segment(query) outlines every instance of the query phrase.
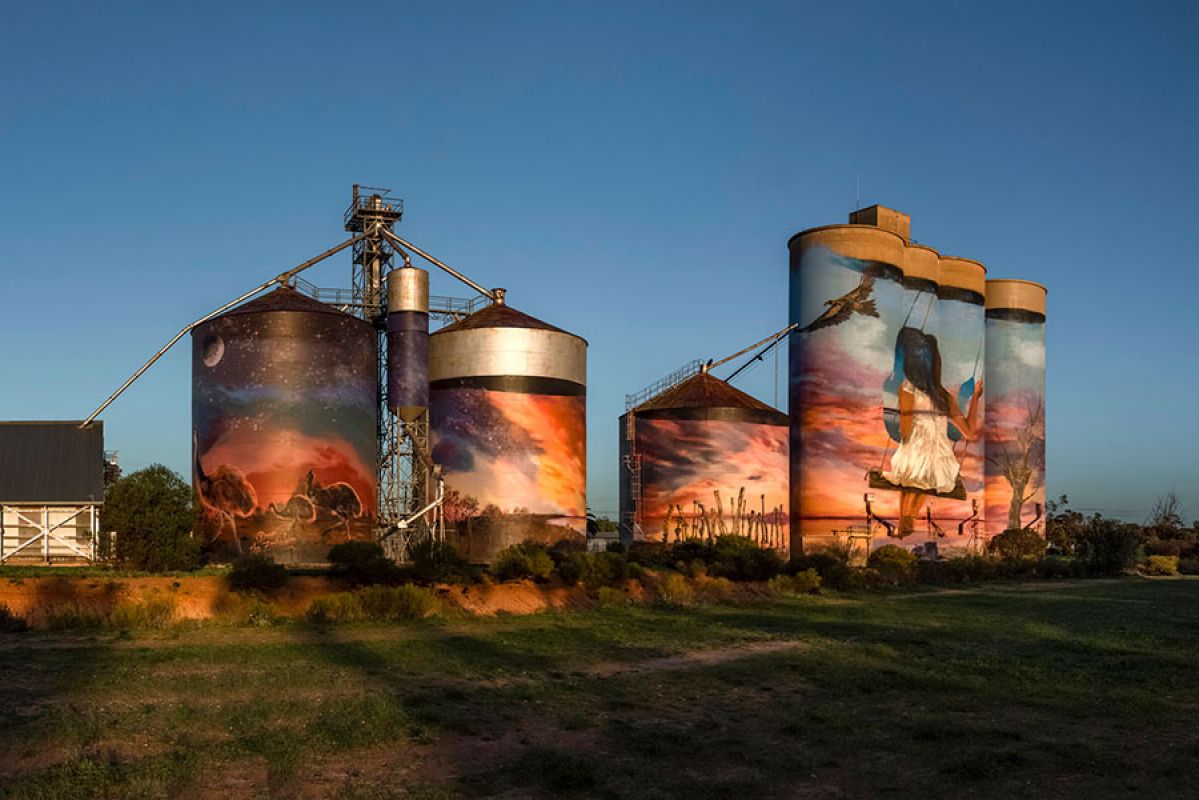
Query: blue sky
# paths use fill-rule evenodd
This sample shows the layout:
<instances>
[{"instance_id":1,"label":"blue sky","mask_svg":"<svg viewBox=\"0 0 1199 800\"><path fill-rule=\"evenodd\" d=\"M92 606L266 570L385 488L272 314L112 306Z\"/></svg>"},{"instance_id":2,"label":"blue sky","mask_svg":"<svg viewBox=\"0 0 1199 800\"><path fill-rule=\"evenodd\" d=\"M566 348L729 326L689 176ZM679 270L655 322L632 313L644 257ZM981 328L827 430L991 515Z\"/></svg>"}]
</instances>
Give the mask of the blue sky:
<instances>
[{"instance_id":1,"label":"blue sky","mask_svg":"<svg viewBox=\"0 0 1199 800\"><path fill-rule=\"evenodd\" d=\"M986 263L992 277L1029 277L1048 285L1048 491L1069 494L1077 507L1140 520L1154 496L1174 486L1199 517L1199 475L1193 467L1199 434L1195 245L1199 228L1193 196L1199 173L1199 11L1184 3L595 3L504 3L26 3L7 7L0 31L0 249L4 310L0 315L0 418L81 418L178 328L243 290L341 239L340 218L352 182L391 186L407 203L403 234L488 285L507 286L514 306L589 338L589 503L602 514L616 511L617 420L625 396L691 358L725 355L787 323L787 238L801 228L842 221L854 204L884 203L913 214L913 238ZM108 442L128 469L159 461L185 472L189 456L189 357L182 346L105 413ZM338 259L308 275L320 285L348 284L349 259ZM767 363L738 384L771 401L774 374ZM463 294L446 279L435 278L435 293Z\"/></svg>"}]
</instances>

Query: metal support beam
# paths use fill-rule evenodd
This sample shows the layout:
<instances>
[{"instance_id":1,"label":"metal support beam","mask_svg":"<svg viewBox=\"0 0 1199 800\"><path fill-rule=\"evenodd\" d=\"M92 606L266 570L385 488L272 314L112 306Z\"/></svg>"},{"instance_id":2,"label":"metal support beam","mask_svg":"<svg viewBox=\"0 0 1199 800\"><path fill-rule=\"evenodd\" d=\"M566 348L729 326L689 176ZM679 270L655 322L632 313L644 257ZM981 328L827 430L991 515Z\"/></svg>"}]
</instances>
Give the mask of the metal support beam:
<instances>
[{"instance_id":1,"label":"metal support beam","mask_svg":"<svg viewBox=\"0 0 1199 800\"><path fill-rule=\"evenodd\" d=\"M197 326L260 293L275 284L286 285L299 273L360 241L365 238L365 234L360 234L279 275L223 305L183 328L86 418L80 427L86 427L134 382L185 335Z\"/></svg>"},{"instance_id":2,"label":"metal support beam","mask_svg":"<svg viewBox=\"0 0 1199 800\"><path fill-rule=\"evenodd\" d=\"M383 228L382 233L393 245L397 245L402 248L406 248L438 267L479 293L494 301L498 300L499 295L493 290L486 289L463 274L414 245L395 234L391 230Z\"/></svg>"}]
</instances>

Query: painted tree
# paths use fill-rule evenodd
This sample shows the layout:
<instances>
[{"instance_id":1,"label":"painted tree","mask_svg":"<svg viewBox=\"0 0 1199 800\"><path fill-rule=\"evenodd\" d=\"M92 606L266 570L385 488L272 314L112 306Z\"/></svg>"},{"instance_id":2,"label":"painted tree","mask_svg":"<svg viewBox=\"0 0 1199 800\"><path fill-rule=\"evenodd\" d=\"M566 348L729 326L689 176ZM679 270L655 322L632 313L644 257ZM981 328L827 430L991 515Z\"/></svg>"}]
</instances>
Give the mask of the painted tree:
<instances>
[{"instance_id":1,"label":"painted tree","mask_svg":"<svg viewBox=\"0 0 1199 800\"><path fill-rule=\"evenodd\" d=\"M1040 398L1029 400L1024 419L1012 429L1013 436L1002 444L997 453L988 453L988 460L999 467L1011 490L1007 530L1023 528L1022 515L1023 504L1034 496L1038 487L1033 479L1041 470L1044 460L1044 401Z\"/></svg>"}]
</instances>

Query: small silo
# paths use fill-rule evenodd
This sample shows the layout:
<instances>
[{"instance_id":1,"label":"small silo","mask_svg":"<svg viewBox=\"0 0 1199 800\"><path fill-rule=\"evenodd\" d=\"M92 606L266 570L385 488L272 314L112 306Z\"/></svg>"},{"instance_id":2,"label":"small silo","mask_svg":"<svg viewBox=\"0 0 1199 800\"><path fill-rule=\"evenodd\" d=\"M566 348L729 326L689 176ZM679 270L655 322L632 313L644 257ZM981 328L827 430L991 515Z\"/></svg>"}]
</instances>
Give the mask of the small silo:
<instances>
[{"instance_id":1,"label":"small silo","mask_svg":"<svg viewBox=\"0 0 1199 800\"><path fill-rule=\"evenodd\" d=\"M989 536L1009 529L1027 527L1043 531L1045 498L1045 351L1046 287L1030 281L1005 279L986 281L986 417L985 436L986 458L986 529Z\"/></svg>"},{"instance_id":2,"label":"small silo","mask_svg":"<svg viewBox=\"0 0 1199 800\"><path fill-rule=\"evenodd\" d=\"M262 551L283 562L306 563L323 561L331 545L351 539L371 539L376 501L377 346L372 325L287 288L280 288L206 322L193 330L193 480L202 517L198 527L207 544L223 556Z\"/></svg>"},{"instance_id":3,"label":"small silo","mask_svg":"<svg viewBox=\"0 0 1199 800\"><path fill-rule=\"evenodd\" d=\"M933 505L934 519L946 537L948 547L965 548L974 540L974 531L981 533L985 510L984 475L985 449L984 420L985 416L984 373L986 359L985 336L985 315L986 269L979 261L951 256L941 256L939 264L939 321L937 334L941 359L941 380L964 425L949 421L948 430L954 455L960 466L960 484L964 497L938 498Z\"/></svg>"},{"instance_id":4,"label":"small silo","mask_svg":"<svg viewBox=\"0 0 1199 800\"><path fill-rule=\"evenodd\" d=\"M904 304L903 270L908 231L906 215L878 207L853 214L850 219L868 223L820 227L801 232L790 239L790 322L800 325L789 339L790 487L790 552L799 553L804 545L831 543L839 532L865 524L867 495L873 495L873 512L893 519L899 516L899 491L882 477L894 446L884 415L886 388L894 370L899 335L908 309Z\"/></svg>"},{"instance_id":5,"label":"small silo","mask_svg":"<svg viewBox=\"0 0 1199 800\"><path fill-rule=\"evenodd\" d=\"M788 423L787 415L703 371L671 387L627 412L620 420L622 464L621 520L632 520L631 533L634 540L671 543L693 538L709 539L726 534L747 536L763 547L785 551L789 548Z\"/></svg>"},{"instance_id":6,"label":"small silo","mask_svg":"<svg viewBox=\"0 0 1199 800\"><path fill-rule=\"evenodd\" d=\"M586 538L586 340L506 306L501 292L498 302L432 333L429 344L429 414L433 461L442 467L446 490L445 515L448 541L471 562L488 564L501 549L528 539L549 543L566 538Z\"/></svg>"},{"instance_id":7,"label":"small silo","mask_svg":"<svg viewBox=\"0 0 1199 800\"><path fill-rule=\"evenodd\" d=\"M428 360L429 346L429 276L427 271L410 266L390 271L387 282L388 296L387 338L388 342L388 389L387 398L389 410L406 422L414 422L427 410L429 399Z\"/></svg>"}]
</instances>

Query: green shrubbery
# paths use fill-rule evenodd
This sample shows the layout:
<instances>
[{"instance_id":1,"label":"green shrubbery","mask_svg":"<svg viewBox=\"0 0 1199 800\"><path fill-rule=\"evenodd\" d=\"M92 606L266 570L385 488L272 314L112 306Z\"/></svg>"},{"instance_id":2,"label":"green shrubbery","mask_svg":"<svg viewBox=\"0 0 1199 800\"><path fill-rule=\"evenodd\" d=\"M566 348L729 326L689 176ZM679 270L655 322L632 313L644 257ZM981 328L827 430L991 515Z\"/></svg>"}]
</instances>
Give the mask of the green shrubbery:
<instances>
[{"instance_id":1,"label":"green shrubbery","mask_svg":"<svg viewBox=\"0 0 1199 800\"><path fill-rule=\"evenodd\" d=\"M287 584L289 577L287 569L266 555L255 554L241 557L234 561L228 579L230 588L236 591L245 592L249 591L268 592L276 591Z\"/></svg>"},{"instance_id":2,"label":"green shrubbery","mask_svg":"<svg viewBox=\"0 0 1199 800\"><path fill-rule=\"evenodd\" d=\"M895 545L883 545L869 554L868 561L868 567L876 571L880 581L896 586L911 583L916 577L915 568L916 556L910 551Z\"/></svg>"},{"instance_id":3,"label":"green shrubbery","mask_svg":"<svg viewBox=\"0 0 1199 800\"><path fill-rule=\"evenodd\" d=\"M397 586L372 586L355 591L332 594L315 598L308 607L305 617L311 623L346 623L367 621L378 622L389 622L421 619L438 613L440 605L434 594L427 589L409 584Z\"/></svg>"},{"instance_id":4,"label":"green shrubbery","mask_svg":"<svg viewBox=\"0 0 1199 800\"><path fill-rule=\"evenodd\" d=\"M503 581L529 579L537 581L547 581L554 570L554 563L546 546L532 541L527 541L501 550L491 566L491 573L499 580Z\"/></svg>"},{"instance_id":5,"label":"green shrubbery","mask_svg":"<svg viewBox=\"0 0 1199 800\"><path fill-rule=\"evenodd\" d=\"M196 569L200 564L201 546L191 535L195 514L192 503L192 488L185 480L164 466L156 464L120 479L107 490L101 517L104 530L116 532L116 558L127 568L155 572Z\"/></svg>"},{"instance_id":6,"label":"green shrubbery","mask_svg":"<svg viewBox=\"0 0 1199 800\"><path fill-rule=\"evenodd\" d=\"M987 552L1009 562L1035 562L1044 556L1047 546L1047 542L1038 532L1024 528L1008 530L991 538L987 545Z\"/></svg>"},{"instance_id":7,"label":"green shrubbery","mask_svg":"<svg viewBox=\"0 0 1199 800\"><path fill-rule=\"evenodd\" d=\"M327 557L330 564L332 576L342 582L351 586L386 585L394 585L400 583L404 577L402 569L385 556L382 548L377 542L357 541L348 541L331 547Z\"/></svg>"},{"instance_id":8,"label":"green shrubbery","mask_svg":"<svg viewBox=\"0 0 1199 800\"><path fill-rule=\"evenodd\" d=\"M767 584L767 588L772 594L781 595L790 595L813 594L819 591L821 584L820 574L814 569L810 568L792 575L779 575L771 579Z\"/></svg>"}]
</instances>

